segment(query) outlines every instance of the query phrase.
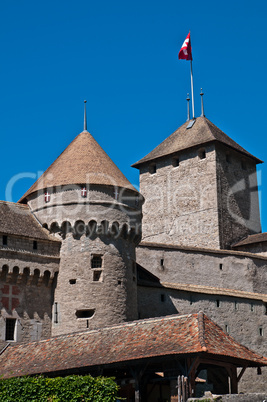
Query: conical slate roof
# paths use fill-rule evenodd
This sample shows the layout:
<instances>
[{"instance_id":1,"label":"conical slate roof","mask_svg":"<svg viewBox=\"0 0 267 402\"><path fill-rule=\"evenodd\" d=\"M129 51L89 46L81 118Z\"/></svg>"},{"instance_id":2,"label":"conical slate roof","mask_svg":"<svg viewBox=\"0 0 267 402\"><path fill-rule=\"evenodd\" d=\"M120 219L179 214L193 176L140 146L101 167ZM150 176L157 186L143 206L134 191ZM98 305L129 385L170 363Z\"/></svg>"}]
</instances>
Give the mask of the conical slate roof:
<instances>
[{"instance_id":1,"label":"conical slate roof","mask_svg":"<svg viewBox=\"0 0 267 402\"><path fill-rule=\"evenodd\" d=\"M132 165L132 166L137 168L144 163L187 149L207 143L216 141L222 143L252 159L257 163L262 163L261 160L252 155L229 137L205 117L198 117L191 128L187 129L188 122L185 123L166 139L147 155L137 162Z\"/></svg>"},{"instance_id":2,"label":"conical slate roof","mask_svg":"<svg viewBox=\"0 0 267 402\"><path fill-rule=\"evenodd\" d=\"M61 154L23 196L20 201L24 202L27 196L37 191L51 187L64 186L74 184L96 184L117 186L137 191L131 184L93 137L87 130L79 134Z\"/></svg>"}]
</instances>

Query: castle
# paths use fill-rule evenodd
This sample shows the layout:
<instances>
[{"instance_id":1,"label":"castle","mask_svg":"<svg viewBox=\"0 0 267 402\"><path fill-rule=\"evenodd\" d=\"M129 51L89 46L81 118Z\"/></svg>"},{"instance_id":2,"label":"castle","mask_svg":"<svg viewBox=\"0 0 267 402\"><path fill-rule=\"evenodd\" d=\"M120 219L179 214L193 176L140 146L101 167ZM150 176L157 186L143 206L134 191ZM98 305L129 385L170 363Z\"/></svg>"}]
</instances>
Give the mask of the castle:
<instances>
[{"instance_id":1,"label":"castle","mask_svg":"<svg viewBox=\"0 0 267 402\"><path fill-rule=\"evenodd\" d=\"M0 348L4 359L7 345L33 342L78 333L89 333L121 324L180 314L189 316L202 311L237 341L261 355L266 355L267 315L267 233L261 233L256 167L261 161L241 147L205 117L201 116L185 123L146 156L132 166L140 170L140 193L133 187L84 126L84 131L80 133L17 203L0 202ZM247 369L240 383L240 389L254 391L265 390L264 384L267 373L263 367L261 376L255 374L255 369Z\"/></svg>"}]
</instances>

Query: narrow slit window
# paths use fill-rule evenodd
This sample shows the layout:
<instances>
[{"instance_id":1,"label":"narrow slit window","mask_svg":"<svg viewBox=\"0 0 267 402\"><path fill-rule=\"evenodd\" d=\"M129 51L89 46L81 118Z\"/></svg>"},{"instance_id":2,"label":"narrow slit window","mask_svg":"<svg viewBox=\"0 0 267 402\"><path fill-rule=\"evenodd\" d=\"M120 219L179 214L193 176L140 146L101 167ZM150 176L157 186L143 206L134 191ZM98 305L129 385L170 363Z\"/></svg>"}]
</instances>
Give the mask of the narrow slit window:
<instances>
[{"instance_id":1,"label":"narrow slit window","mask_svg":"<svg viewBox=\"0 0 267 402\"><path fill-rule=\"evenodd\" d=\"M33 241L33 250L37 250L37 247L38 249L37 241Z\"/></svg>"},{"instance_id":2,"label":"narrow slit window","mask_svg":"<svg viewBox=\"0 0 267 402\"><path fill-rule=\"evenodd\" d=\"M2 242L3 245L7 245L8 239L7 235L3 235Z\"/></svg>"},{"instance_id":3,"label":"narrow slit window","mask_svg":"<svg viewBox=\"0 0 267 402\"><path fill-rule=\"evenodd\" d=\"M219 308L221 304L220 305L220 300L216 300L216 306Z\"/></svg>"},{"instance_id":4,"label":"narrow slit window","mask_svg":"<svg viewBox=\"0 0 267 402\"><path fill-rule=\"evenodd\" d=\"M161 302L165 302L166 298L165 294L161 294L160 299L161 297Z\"/></svg>"},{"instance_id":5,"label":"narrow slit window","mask_svg":"<svg viewBox=\"0 0 267 402\"><path fill-rule=\"evenodd\" d=\"M259 334L262 338L263 334L263 328L261 327L259 327Z\"/></svg>"},{"instance_id":6,"label":"narrow slit window","mask_svg":"<svg viewBox=\"0 0 267 402\"><path fill-rule=\"evenodd\" d=\"M222 270L223 268L223 264L221 262L219 265L219 269Z\"/></svg>"},{"instance_id":7,"label":"narrow slit window","mask_svg":"<svg viewBox=\"0 0 267 402\"><path fill-rule=\"evenodd\" d=\"M15 339L15 333L16 319L8 318L6 318L6 327L5 340L8 341L14 341Z\"/></svg>"}]
</instances>

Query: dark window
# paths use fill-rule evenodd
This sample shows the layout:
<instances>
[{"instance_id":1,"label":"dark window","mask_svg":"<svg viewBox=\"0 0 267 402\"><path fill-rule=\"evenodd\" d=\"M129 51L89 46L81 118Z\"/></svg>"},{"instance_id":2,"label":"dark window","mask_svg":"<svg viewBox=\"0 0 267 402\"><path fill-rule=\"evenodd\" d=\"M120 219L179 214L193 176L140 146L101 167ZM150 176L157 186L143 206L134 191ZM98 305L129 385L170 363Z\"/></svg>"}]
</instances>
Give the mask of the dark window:
<instances>
[{"instance_id":1,"label":"dark window","mask_svg":"<svg viewBox=\"0 0 267 402\"><path fill-rule=\"evenodd\" d=\"M234 306L235 304L235 310L238 310L238 302L236 300Z\"/></svg>"},{"instance_id":2,"label":"dark window","mask_svg":"<svg viewBox=\"0 0 267 402\"><path fill-rule=\"evenodd\" d=\"M263 328L261 327L259 327L259 335L262 336L263 336Z\"/></svg>"},{"instance_id":3,"label":"dark window","mask_svg":"<svg viewBox=\"0 0 267 402\"><path fill-rule=\"evenodd\" d=\"M164 259L161 259L160 262L161 267L165 266L164 265Z\"/></svg>"},{"instance_id":4,"label":"dark window","mask_svg":"<svg viewBox=\"0 0 267 402\"><path fill-rule=\"evenodd\" d=\"M267 315L267 303L264 303L264 314Z\"/></svg>"},{"instance_id":5,"label":"dark window","mask_svg":"<svg viewBox=\"0 0 267 402\"><path fill-rule=\"evenodd\" d=\"M54 323L58 323L58 304L56 301L54 304Z\"/></svg>"},{"instance_id":6,"label":"dark window","mask_svg":"<svg viewBox=\"0 0 267 402\"><path fill-rule=\"evenodd\" d=\"M253 303L251 303L251 312L254 312L255 308Z\"/></svg>"},{"instance_id":7,"label":"dark window","mask_svg":"<svg viewBox=\"0 0 267 402\"><path fill-rule=\"evenodd\" d=\"M3 235L3 237L2 241L3 245L7 245L7 238L8 240L7 235Z\"/></svg>"},{"instance_id":8,"label":"dark window","mask_svg":"<svg viewBox=\"0 0 267 402\"><path fill-rule=\"evenodd\" d=\"M223 268L223 264L221 262L219 265L220 270L224 269Z\"/></svg>"},{"instance_id":9,"label":"dark window","mask_svg":"<svg viewBox=\"0 0 267 402\"><path fill-rule=\"evenodd\" d=\"M173 158L172 161L173 168L174 167L178 167L179 165L179 161L180 163L178 156L177 158Z\"/></svg>"},{"instance_id":10,"label":"dark window","mask_svg":"<svg viewBox=\"0 0 267 402\"><path fill-rule=\"evenodd\" d=\"M95 270L93 273L93 281L100 281L101 279L102 270Z\"/></svg>"},{"instance_id":11,"label":"dark window","mask_svg":"<svg viewBox=\"0 0 267 402\"><path fill-rule=\"evenodd\" d=\"M229 333L229 327L226 323L225 328L225 332L228 333Z\"/></svg>"},{"instance_id":12,"label":"dark window","mask_svg":"<svg viewBox=\"0 0 267 402\"><path fill-rule=\"evenodd\" d=\"M91 260L91 267L94 268L101 268L102 266L102 257L100 256L93 256L93 258Z\"/></svg>"},{"instance_id":13,"label":"dark window","mask_svg":"<svg viewBox=\"0 0 267 402\"><path fill-rule=\"evenodd\" d=\"M150 164L149 171L151 174L155 174L157 169L156 164L152 164L151 166Z\"/></svg>"},{"instance_id":14,"label":"dark window","mask_svg":"<svg viewBox=\"0 0 267 402\"><path fill-rule=\"evenodd\" d=\"M165 298L166 300L165 295L165 294L161 294L161 302L165 302Z\"/></svg>"},{"instance_id":15,"label":"dark window","mask_svg":"<svg viewBox=\"0 0 267 402\"><path fill-rule=\"evenodd\" d=\"M11 341L15 340L15 329L16 319L6 318L6 329L5 340L7 341Z\"/></svg>"},{"instance_id":16,"label":"dark window","mask_svg":"<svg viewBox=\"0 0 267 402\"><path fill-rule=\"evenodd\" d=\"M206 151L202 149L203 150L199 150L199 158L201 159L205 159L206 157Z\"/></svg>"},{"instance_id":17,"label":"dark window","mask_svg":"<svg viewBox=\"0 0 267 402\"><path fill-rule=\"evenodd\" d=\"M82 318L86 319L90 318L94 315L95 311L94 309L89 309L87 310L77 310L76 313L76 317L78 318Z\"/></svg>"},{"instance_id":18,"label":"dark window","mask_svg":"<svg viewBox=\"0 0 267 402\"><path fill-rule=\"evenodd\" d=\"M76 279L70 279L69 282L71 285L76 284Z\"/></svg>"},{"instance_id":19,"label":"dark window","mask_svg":"<svg viewBox=\"0 0 267 402\"><path fill-rule=\"evenodd\" d=\"M36 250L37 250L37 241L33 241L33 249Z\"/></svg>"},{"instance_id":20,"label":"dark window","mask_svg":"<svg viewBox=\"0 0 267 402\"><path fill-rule=\"evenodd\" d=\"M216 300L216 306L219 307L220 307L220 300Z\"/></svg>"}]
</instances>

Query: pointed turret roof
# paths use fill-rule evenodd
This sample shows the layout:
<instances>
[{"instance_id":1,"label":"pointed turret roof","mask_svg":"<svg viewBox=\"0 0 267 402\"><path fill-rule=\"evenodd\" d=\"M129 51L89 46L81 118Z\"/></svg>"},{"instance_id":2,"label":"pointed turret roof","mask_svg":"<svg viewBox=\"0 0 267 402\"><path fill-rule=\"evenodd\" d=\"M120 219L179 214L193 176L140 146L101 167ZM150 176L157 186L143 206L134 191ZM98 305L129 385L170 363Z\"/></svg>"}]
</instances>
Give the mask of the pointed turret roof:
<instances>
[{"instance_id":1,"label":"pointed turret roof","mask_svg":"<svg viewBox=\"0 0 267 402\"><path fill-rule=\"evenodd\" d=\"M197 117L191 128L188 128L188 121L181 126L153 150L147 155L137 162L132 165L132 166L137 168L144 163L172 154L197 146L212 142L220 142L252 159L257 163L262 163L262 161L249 153L217 127L205 117Z\"/></svg>"},{"instance_id":2,"label":"pointed turret roof","mask_svg":"<svg viewBox=\"0 0 267 402\"><path fill-rule=\"evenodd\" d=\"M126 178L115 164L97 142L89 132L85 130L79 134L61 154L22 197L18 202L25 202L27 196L33 193L47 188L75 184L96 184L117 186L137 191Z\"/></svg>"}]
</instances>

